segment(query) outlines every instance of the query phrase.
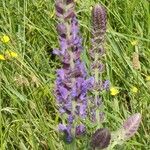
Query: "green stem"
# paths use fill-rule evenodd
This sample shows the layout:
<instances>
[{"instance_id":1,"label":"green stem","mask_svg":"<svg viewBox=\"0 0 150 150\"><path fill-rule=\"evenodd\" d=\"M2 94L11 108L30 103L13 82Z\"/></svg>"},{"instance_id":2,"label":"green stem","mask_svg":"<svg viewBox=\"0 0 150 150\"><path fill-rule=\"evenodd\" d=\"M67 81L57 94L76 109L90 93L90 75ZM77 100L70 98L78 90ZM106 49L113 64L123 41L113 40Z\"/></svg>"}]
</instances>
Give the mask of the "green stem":
<instances>
[{"instance_id":1,"label":"green stem","mask_svg":"<svg viewBox=\"0 0 150 150\"><path fill-rule=\"evenodd\" d=\"M75 139L71 144L66 144L65 146L65 150L77 150L76 143Z\"/></svg>"}]
</instances>

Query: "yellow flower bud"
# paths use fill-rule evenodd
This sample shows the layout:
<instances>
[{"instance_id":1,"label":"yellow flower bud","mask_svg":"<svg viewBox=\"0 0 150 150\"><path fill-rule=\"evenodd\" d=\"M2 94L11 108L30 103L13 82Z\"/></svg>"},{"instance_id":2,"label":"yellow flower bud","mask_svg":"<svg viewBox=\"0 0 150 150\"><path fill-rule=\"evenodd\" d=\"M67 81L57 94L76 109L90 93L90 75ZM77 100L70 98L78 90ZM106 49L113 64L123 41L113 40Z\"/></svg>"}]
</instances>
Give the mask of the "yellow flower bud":
<instances>
[{"instance_id":1,"label":"yellow flower bud","mask_svg":"<svg viewBox=\"0 0 150 150\"><path fill-rule=\"evenodd\" d=\"M110 90L111 93L110 94L114 96L118 94L119 92L119 90L115 87L111 87Z\"/></svg>"},{"instance_id":2,"label":"yellow flower bud","mask_svg":"<svg viewBox=\"0 0 150 150\"><path fill-rule=\"evenodd\" d=\"M5 59L4 55L0 54L0 60L5 60Z\"/></svg>"},{"instance_id":3,"label":"yellow flower bud","mask_svg":"<svg viewBox=\"0 0 150 150\"><path fill-rule=\"evenodd\" d=\"M15 52L8 50L7 49L5 53L6 57L10 58L14 58L18 57L18 54Z\"/></svg>"},{"instance_id":4,"label":"yellow flower bud","mask_svg":"<svg viewBox=\"0 0 150 150\"><path fill-rule=\"evenodd\" d=\"M131 88L131 92L133 93L137 93L138 92L138 88L134 86L134 87Z\"/></svg>"},{"instance_id":5,"label":"yellow flower bud","mask_svg":"<svg viewBox=\"0 0 150 150\"><path fill-rule=\"evenodd\" d=\"M150 76L146 76L146 81L150 81Z\"/></svg>"},{"instance_id":6,"label":"yellow flower bud","mask_svg":"<svg viewBox=\"0 0 150 150\"><path fill-rule=\"evenodd\" d=\"M136 46L138 43L138 41L136 40L132 41L131 40L131 45Z\"/></svg>"},{"instance_id":7,"label":"yellow flower bud","mask_svg":"<svg viewBox=\"0 0 150 150\"><path fill-rule=\"evenodd\" d=\"M1 40L4 44L5 43L9 42L10 40L9 36L5 35L1 38Z\"/></svg>"}]
</instances>

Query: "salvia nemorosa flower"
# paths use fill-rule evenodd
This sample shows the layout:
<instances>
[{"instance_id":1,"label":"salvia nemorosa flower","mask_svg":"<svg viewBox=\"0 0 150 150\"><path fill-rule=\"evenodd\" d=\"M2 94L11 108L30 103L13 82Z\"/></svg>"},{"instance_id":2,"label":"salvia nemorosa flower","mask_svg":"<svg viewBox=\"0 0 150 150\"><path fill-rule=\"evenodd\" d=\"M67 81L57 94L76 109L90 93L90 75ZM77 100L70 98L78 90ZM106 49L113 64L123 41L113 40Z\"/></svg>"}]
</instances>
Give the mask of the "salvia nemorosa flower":
<instances>
[{"instance_id":1,"label":"salvia nemorosa flower","mask_svg":"<svg viewBox=\"0 0 150 150\"><path fill-rule=\"evenodd\" d=\"M107 18L106 11L104 7L100 5L97 5L93 7L92 12L92 50L91 48L90 53L93 54L89 56L91 56L92 65L91 66L94 71L96 70L100 72L100 73L103 72L104 68L104 64L102 62L102 57L104 53L103 42L104 42L104 38L106 31L106 26ZM95 77L96 78L96 82L98 82L99 73L98 72L98 76L97 78ZM95 74L97 73L93 72L95 76Z\"/></svg>"},{"instance_id":2,"label":"salvia nemorosa flower","mask_svg":"<svg viewBox=\"0 0 150 150\"><path fill-rule=\"evenodd\" d=\"M99 110L101 109L100 105L96 105L98 104L102 104L101 99L102 99L100 93L104 90L108 90L109 88L109 80L103 81L102 78L102 73L104 70L103 58L104 52L103 44L104 40L104 36L106 31L106 11L104 7L100 5L97 5L93 7L92 12L92 47L90 51L91 65L91 74L95 79L94 87L93 88L91 92L92 92L92 96L91 97L93 103L94 101L94 105L92 104L90 104L91 120L94 122L98 122L102 121L102 115L103 113Z\"/></svg>"},{"instance_id":3,"label":"salvia nemorosa flower","mask_svg":"<svg viewBox=\"0 0 150 150\"><path fill-rule=\"evenodd\" d=\"M92 42L93 42L92 45L91 54L95 54L90 56L93 57L95 60L95 55L98 54L99 54L97 59L101 58L103 56L104 52L103 44L104 38L106 31L106 27L107 17L105 8L102 6L97 4L97 5L93 7L92 12L92 37L93 35Z\"/></svg>"},{"instance_id":4,"label":"salvia nemorosa flower","mask_svg":"<svg viewBox=\"0 0 150 150\"><path fill-rule=\"evenodd\" d=\"M96 131L92 136L91 142L91 146L93 149L98 148L99 149L103 149L107 147L108 147L108 146L110 142L111 136L110 131L106 128L102 128L97 130Z\"/></svg>"},{"instance_id":5,"label":"salvia nemorosa flower","mask_svg":"<svg viewBox=\"0 0 150 150\"><path fill-rule=\"evenodd\" d=\"M86 118L87 114L87 107L88 103L87 98L87 94L88 90L92 88L94 83L94 79L93 77L87 78L87 74L86 69L84 64L81 60L81 53L83 49L82 44L82 40L80 36L79 35L79 31L78 22L76 16L74 12L74 4L73 0L56 0L56 13L58 17L59 23L57 27L57 30L59 35L60 49L58 50L59 49L53 50L55 54L59 55L62 63L62 68L61 68L57 70L56 89L56 96L59 108L60 113L66 120L65 124L63 123L59 125L59 130L65 133L66 140L69 144L72 140L74 136L78 136L77 137L85 133L86 127L82 124L82 120ZM75 135L71 134L75 132Z\"/></svg>"}]
</instances>

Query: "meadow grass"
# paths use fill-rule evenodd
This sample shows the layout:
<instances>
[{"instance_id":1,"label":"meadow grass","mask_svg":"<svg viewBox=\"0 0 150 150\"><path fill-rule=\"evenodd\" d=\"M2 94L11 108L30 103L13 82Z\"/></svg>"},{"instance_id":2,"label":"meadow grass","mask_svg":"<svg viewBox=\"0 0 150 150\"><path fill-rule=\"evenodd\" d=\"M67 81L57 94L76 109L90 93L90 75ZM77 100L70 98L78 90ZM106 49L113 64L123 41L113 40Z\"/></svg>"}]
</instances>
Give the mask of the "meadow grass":
<instances>
[{"instance_id":1,"label":"meadow grass","mask_svg":"<svg viewBox=\"0 0 150 150\"><path fill-rule=\"evenodd\" d=\"M57 20L55 15L54 0L0 0L0 38L4 34L10 36L10 41L7 43L0 42L0 54L5 53L6 49L17 53L18 57L4 60L0 60L0 114L1 119L0 124L0 150L26 150L30 149L37 150L65 150L63 143L59 138L57 130L57 126L61 118L57 110L54 93L55 71L61 65L58 58L52 54L52 49L58 47L58 41L56 29ZM133 150L146 150L150 149L150 116L149 112L150 108L150 81L145 80L147 76L150 76L150 2L147 0L95 0L76 0L77 4L76 9L79 21L84 46L83 59L88 66L89 62L87 54L90 48L91 26L91 12L90 8L97 3L101 3L106 7L108 15L107 32L105 45L106 53L105 57L106 67L106 71L102 77L111 81L111 85L119 88L119 94L111 97L110 92L104 93L104 111L106 115L104 126L109 127L111 131L117 130L121 125L125 118L134 113L139 112L142 114L142 121L138 133L121 147L116 147L116 149ZM135 51L139 53L141 69L137 70L133 68L132 61L132 56ZM138 92L134 93L130 90L134 86L138 88ZM79 149L87 149L79 147Z\"/></svg>"}]
</instances>

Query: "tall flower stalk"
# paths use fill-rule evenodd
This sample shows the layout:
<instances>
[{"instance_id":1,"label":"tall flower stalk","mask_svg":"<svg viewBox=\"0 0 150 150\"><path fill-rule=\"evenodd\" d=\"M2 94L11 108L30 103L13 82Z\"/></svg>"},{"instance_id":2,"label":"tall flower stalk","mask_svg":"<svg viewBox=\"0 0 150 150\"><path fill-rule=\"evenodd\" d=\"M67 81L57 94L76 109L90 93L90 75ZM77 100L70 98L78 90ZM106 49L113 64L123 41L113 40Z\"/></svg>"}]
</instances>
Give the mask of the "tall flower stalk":
<instances>
[{"instance_id":1,"label":"tall flower stalk","mask_svg":"<svg viewBox=\"0 0 150 150\"><path fill-rule=\"evenodd\" d=\"M103 119L103 112L100 111L101 105L102 104L101 97L100 93L104 90L107 90L109 87L109 81L107 80L103 82L102 79L102 73L104 70L103 58L104 52L104 48L103 46L106 29L106 22L107 18L106 11L104 7L100 5L95 5L92 10L92 47L90 51L91 65L91 73L95 80L94 89L93 87L92 93L93 95L91 96L92 102L93 103L94 101L94 104L91 104L91 109L90 107L91 115L91 120L94 122L98 123L102 121Z\"/></svg>"},{"instance_id":2,"label":"tall flower stalk","mask_svg":"<svg viewBox=\"0 0 150 150\"><path fill-rule=\"evenodd\" d=\"M59 129L65 134L65 140L69 143L72 141L74 136L79 136L85 133L86 128L82 122L86 117L87 115L87 94L88 90L92 88L94 82L94 78L91 78L93 77L87 79L87 75L85 66L83 62L81 60L81 52L83 51L82 44L82 40L80 36L79 35L79 31L78 22L76 16L74 12L74 1L72 0L56 0L56 12L58 19L59 23L57 27L57 30L59 35L59 39L60 49L58 50L54 50L55 54L59 55L62 63L62 68L61 68L57 70L56 91L56 96L60 114L64 117L63 121L65 121L59 125Z\"/></svg>"}]
</instances>

